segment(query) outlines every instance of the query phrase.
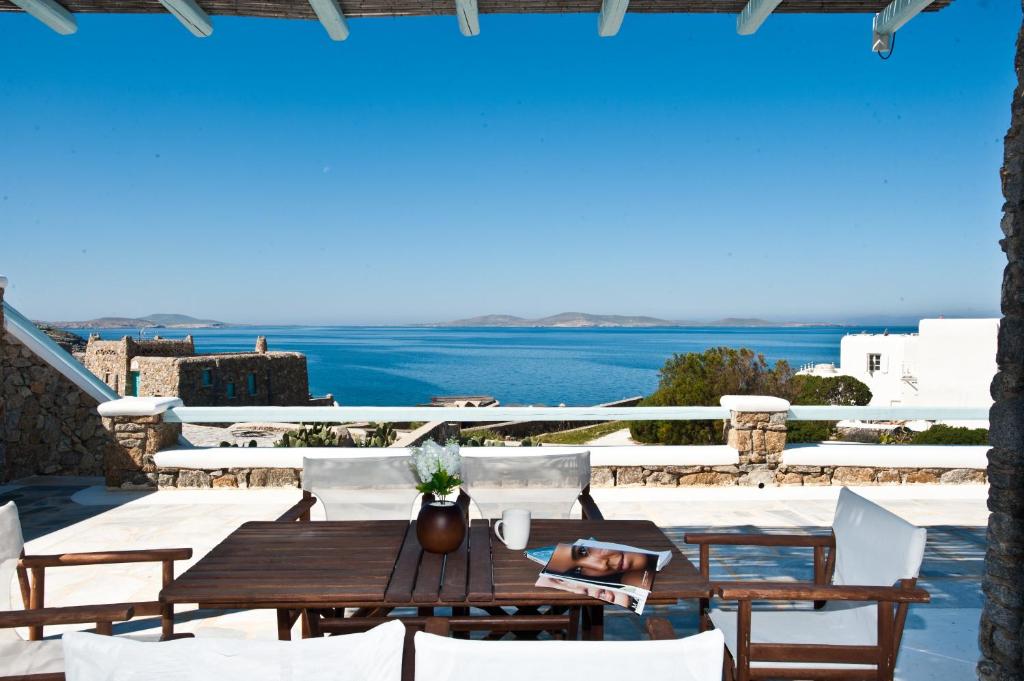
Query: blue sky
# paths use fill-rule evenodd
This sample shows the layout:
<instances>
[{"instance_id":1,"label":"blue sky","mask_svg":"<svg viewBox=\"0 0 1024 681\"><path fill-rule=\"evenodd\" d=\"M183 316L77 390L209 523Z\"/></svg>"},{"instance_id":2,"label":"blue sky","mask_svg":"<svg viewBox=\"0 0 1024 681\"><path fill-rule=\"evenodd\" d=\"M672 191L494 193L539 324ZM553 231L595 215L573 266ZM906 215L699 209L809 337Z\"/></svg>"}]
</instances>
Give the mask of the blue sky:
<instances>
[{"instance_id":1,"label":"blue sky","mask_svg":"<svg viewBox=\"0 0 1024 681\"><path fill-rule=\"evenodd\" d=\"M215 17L214 36L196 40L168 16L79 16L79 33L62 38L25 16L0 14L0 99L5 121L0 148L0 271L12 280L6 298L34 319L70 319L169 312L253 323L396 323L443 320L493 312L537 316L569 310L698 320L734 316L830 321L996 314L1003 258L998 248L1001 197L998 176L1013 84L1012 57L1021 6L1004 0L956 0L949 9L917 17L899 32L894 56L886 63L870 52L869 15L772 16L755 37L737 37L731 15L628 15L618 38L598 39L595 15L482 16L480 37L462 38L454 17L350 20L351 39L333 44L316 23Z\"/></svg>"}]
</instances>

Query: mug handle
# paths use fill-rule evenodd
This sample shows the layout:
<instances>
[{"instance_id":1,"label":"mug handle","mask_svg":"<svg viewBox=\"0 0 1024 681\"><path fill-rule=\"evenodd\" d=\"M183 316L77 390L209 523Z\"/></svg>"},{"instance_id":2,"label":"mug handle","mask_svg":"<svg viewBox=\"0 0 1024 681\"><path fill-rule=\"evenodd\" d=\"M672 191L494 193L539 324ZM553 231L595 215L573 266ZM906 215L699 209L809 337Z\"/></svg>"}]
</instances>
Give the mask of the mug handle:
<instances>
[{"instance_id":1,"label":"mug handle","mask_svg":"<svg viewBox=\"0 0 1024 681\"><path fill-rule=\"evenodd\" d=\"M497 520L494 524L494 533L499 539L502 543L507 545L507 543L501 532L499 528L503 525L503 520Z\"/></svg>"}]
</instances>

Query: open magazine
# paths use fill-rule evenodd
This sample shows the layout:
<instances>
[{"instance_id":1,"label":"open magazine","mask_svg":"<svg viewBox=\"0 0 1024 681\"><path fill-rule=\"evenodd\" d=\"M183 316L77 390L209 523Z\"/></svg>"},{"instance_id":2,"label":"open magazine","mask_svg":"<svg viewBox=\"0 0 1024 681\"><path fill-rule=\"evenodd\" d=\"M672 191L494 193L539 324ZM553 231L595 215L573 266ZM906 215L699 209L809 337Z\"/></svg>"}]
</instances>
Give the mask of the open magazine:
<instances>
[{"instance_id":1,"label":"open magazine","mask_svg":"<svg viewBox=\"0 0 1024 681\"><path fill-rule=\"evenodd\" d=\"M536 585L587 595L628 609L637 614L641 614L653 586L655 576L671 559L671 551L655 552L620 544L602 542L592 539L581 539L571 544L561 544L526 551L526 557L543 565Z\"/></svg>"}]
</instances>

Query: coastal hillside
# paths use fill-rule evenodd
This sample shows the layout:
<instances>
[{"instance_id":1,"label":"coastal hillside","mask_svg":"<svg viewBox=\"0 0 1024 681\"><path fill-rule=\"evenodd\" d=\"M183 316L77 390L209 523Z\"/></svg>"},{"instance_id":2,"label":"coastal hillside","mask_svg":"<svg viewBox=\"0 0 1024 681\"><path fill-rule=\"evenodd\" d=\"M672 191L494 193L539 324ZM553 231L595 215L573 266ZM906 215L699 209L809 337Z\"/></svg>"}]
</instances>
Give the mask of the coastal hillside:
<instances>
[{"instance_id":1,"label":"coastal hillside","mask_svg":"<svg viewBox=\"0 0 1024 681\"><path fill-rule=\"evenodd\" d=\"M160 313L148 315L144 317L102 317L94 319L81 321L66 321L46 322L51 326L65 329L92 328L213 328L227 327L232 325L216 320L195 318L188 315Z\"/></svg>"},{"instance_id":2,"label":"coastal hillside","mask_svg":"<svg viewBox=\"0 0 1024 681\"><path fill-rule=\"evenodd\" d=\"M544 328L640 328L663 327L810 327L835 326L835 324L823 323L780 322L753 318L726 318L718 320L701 322L695 321L668 320L647 316L625 315L603 315L575 312L567 312L536 319L531 319L510 315L492 314L451 321L422 325L432 327L491 327L510 328L515 327Z\"/></svg>"}]
</instances>

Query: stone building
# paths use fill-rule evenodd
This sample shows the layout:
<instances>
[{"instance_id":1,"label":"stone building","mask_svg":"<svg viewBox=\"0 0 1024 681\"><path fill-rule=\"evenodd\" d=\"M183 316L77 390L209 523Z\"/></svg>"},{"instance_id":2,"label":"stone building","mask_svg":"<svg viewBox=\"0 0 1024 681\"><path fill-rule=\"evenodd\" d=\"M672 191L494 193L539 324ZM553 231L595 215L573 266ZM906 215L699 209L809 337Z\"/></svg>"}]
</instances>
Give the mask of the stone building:
<instances>
[{"instance_id":1,"label":"stone building","mask_svg":"<svg viewBox=\"0 0 1024 681\"><path fill-rule=\"evenodd\" d=\"M300 353L268 351L265 337L258 336L254 352L196 354L192 335L179 339L136 339L126 336L118 340L101 340L95 335L90 338L82 360L86 367L121 396L146 396L179 397L189 406L254 406L258 405L297 406L310 404L306 356ZM330 399L316 402L334 403Z\"/></svg>"}]
</instances>

